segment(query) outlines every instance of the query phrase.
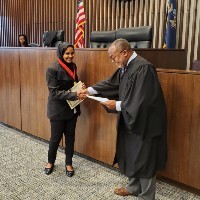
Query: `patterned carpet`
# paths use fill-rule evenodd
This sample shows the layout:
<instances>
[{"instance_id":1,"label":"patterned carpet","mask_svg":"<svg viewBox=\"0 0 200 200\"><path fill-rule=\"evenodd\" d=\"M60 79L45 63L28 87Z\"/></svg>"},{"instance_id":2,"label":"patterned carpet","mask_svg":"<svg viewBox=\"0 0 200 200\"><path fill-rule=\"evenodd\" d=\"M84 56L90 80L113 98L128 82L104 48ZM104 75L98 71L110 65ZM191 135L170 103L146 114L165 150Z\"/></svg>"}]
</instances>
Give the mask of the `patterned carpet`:
<instances>
[{"instance_id":1,"label":"patterned carpet","mask_svg":"<svg viewBox=\"0 0 200 200\"><path fill-rule=\"evenodd\" d=\"M120 200L125 199L123 200L138 199L133 197L119 197L113 193L113 188L120 186L125 186L127 182L127 178L120 174L117 170L110 168L104 166L78 155L74 156L75 177L70 178L65 175L64 160L64 153L62 149L59 149L57 157L55 170L52 174L48 176L43 173L43 168L47 160L48 143L36 139L0 123L0 196L0 200ZM157 180L156 200L200 200L200 197L171 185Z\"/></svg>"}]
</instances>

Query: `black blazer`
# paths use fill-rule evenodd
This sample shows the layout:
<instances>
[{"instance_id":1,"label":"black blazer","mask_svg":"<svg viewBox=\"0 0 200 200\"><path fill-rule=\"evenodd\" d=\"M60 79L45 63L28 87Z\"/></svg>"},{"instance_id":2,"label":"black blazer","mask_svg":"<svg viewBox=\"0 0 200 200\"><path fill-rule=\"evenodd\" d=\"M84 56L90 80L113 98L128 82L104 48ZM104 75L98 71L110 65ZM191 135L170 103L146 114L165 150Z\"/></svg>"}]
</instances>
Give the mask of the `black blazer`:
<instances>
[{"instance_id":1,"label":"black blazer","mask_svg":"<svg viewBox=\"0 0 200 200\"><path fill-rule=\"evenodd\" d=\"M49 92L48 102L47 107L47 115L49 119L54 120L67 120L75 116L76 115L80 115L80 107L78 104L75 109L71 109L68 104L66 100L77 100L77 93L68 91L70 88L74 86L74 81L72 77L64 70L57 61L47 68L46 73L46 80ZM75 69L76 74L75 79L78 83L77 68L74 62L73 64Z\"/></svg>"}]
</instances>

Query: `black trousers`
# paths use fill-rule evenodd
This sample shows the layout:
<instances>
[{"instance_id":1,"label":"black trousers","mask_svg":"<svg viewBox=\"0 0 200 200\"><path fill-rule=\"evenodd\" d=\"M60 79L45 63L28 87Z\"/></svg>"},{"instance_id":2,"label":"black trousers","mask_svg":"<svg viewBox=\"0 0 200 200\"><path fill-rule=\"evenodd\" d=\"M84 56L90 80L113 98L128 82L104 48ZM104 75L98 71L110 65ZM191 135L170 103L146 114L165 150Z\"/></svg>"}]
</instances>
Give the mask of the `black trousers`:
<instances>
[{"instance_id":1,"label":"black trousers","mask_svg":"<svg viewBox=\"0 0 200 200\"><path fill-rule=\"evenodd\" d=\"M74 116L74 117L68 120L50 120L51 128L51 136L49 145L48 158L48 162L52 164L54 164L56 159L57 152L59 145L60 142L63 136L64 133L65 137L65 153L66 157L65 162L66 165L72 165L72 159L74 152L75 133L76 124L77 120L77 116Z\"/></svg>"}]
</instances>

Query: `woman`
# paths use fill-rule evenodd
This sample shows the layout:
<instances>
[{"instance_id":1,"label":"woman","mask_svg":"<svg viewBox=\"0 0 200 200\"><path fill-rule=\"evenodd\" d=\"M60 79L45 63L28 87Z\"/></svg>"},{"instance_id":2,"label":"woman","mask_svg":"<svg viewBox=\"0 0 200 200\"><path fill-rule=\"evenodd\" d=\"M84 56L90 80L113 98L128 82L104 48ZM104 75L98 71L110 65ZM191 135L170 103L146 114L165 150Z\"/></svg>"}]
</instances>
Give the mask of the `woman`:
<instances>
[{"instance_id":1,"label":"woman","mask_svg":"<svg viewBox=\"0 0 200 200\"><path fill-rule=\"evenodd\" d=\"M69 92L69 89L73 87L78 81L77 70L76 64L73 63L74 53L74 47L70 44L65 42L61 42L58 47L57 52L58 59L51 66L47 68L46 75L46 79L49 92L47 111L47 115L50 120L51 128L51 136L49 145L48 158L48 162L44 170L47 175L51 174L53 171L58 147L64 132L65 138L65 153L66 157L65 161L66 171L66 175L71 178L74 174L74 170L72 164L72 159L74 151L75 133L77 118L80 114L80 109L79 105L72 109L69 106L66 100L74 101L78 99L81 100L87 96L79 91L77 92ZM84 83L81 87L85 88Z\"/></svg>"},{"instance_id":2,"label":"woman","mask_svg":"<svg viewBox=\"0 0 200 200\"><path fill-rule=\"evenodd\" d=\"M30 47L29 43L28 45L28 40L26 35L22 34L21 33L18 37L18 47Z\"/></svg>"}]
</instances>

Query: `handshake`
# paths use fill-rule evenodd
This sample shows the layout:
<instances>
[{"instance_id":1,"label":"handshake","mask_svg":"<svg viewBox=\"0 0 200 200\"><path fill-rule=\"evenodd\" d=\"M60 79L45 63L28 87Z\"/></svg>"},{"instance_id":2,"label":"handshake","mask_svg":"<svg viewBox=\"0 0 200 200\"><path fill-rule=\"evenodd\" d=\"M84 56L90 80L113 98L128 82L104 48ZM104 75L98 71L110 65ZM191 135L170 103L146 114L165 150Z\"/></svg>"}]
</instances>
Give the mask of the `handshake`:
<instances>
[{"instance_id":1,"label":"handshake","mask_svg":"<svg viewBox=\"0 0 200 200\"><path fill-rule=\"evenodd\" d=\"M82 83L82 88L77 91L77 98L80 100L85 100L83 99L87 98L88 95L92 95L88 92L88 87L87 89L84 83ZM106 107L111 110L116 110L116 100L111 100L104 98L102 98L102 100L105 99L104 101L100 101L100 103Z\"/></svg>"},{"instance_id":2,"label":"handshake","mask_svg":"<svg viewBox=\"0 0 200 200\"><path fill-rule=\"evenodd\" d=\"M89 95L89 94L87 89L82 89L78 91L77 92L77 97L79 100L83 100L88 97L86 96Z\"/></svg>"},{"instance_id":3,"label":"handshake","mask_svg":"<svg viewBox=\"0 0 200 200\"><path fill-rule=\"evenodd\" d=\"M83 99L87 98L88 93L89 94L85 84L83 82L82 85L81 89L77 91L77 96L78 100L85 100Z\"/></svg>"}]
</instances>

